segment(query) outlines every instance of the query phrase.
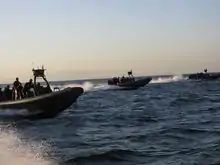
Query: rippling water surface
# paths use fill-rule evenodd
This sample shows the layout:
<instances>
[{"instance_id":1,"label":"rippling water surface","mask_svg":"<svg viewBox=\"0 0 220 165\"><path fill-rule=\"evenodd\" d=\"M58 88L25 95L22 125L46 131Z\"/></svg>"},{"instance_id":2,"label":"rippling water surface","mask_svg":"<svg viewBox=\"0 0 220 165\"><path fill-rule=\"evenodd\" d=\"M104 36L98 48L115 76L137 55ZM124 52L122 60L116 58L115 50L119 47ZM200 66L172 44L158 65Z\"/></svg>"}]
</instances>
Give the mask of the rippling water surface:
<instances>
[{"instance_id":1,"label":"rippling water surface","mask_svg":"<svg viewBox=\"0 0 220 165\"><path fill-rule=\"evenodd\" d=\"M31 164L42 165L50 164L69 165L136 165L140 164L155 165L162 165L167 164L172 165L193 164L203 165L216 164L220 163L220 81L210 82L189 81L177 77L172 78L154 79L153 82L146 87L137 90L129 91L122 91L108 87L104 81L100 80L84 82L82 80L80 83L86 90L85 94L80 97L77 103L62 113L56 118L36 121L20 120L5 120L3 114L1 118L2 132L1 143L6 145L0 148L0 154L18 162L22 157ZM12 147L19 146L26 149L15 153L5 152L13 141ZM54 85L67 86L75 86L78 82L68 82L64 83L57 83ZM37 154L40 163L35 162ZM27 158L27 152L32 155ZM3 161L0 157L1 165ZM12 165L13 162L6 163ZM26 164L21 162L19 165Z\"/></svg>"}]
</instances>

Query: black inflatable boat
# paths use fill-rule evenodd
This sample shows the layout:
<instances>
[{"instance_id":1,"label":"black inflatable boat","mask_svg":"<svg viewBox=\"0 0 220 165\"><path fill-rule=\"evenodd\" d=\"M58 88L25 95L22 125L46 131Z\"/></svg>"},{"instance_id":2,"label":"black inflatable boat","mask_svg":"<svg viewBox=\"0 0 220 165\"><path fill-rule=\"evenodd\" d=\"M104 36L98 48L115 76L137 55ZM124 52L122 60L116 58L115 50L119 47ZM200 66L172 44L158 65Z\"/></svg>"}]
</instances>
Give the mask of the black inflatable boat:
<instances>
[{"instance_id":1,"label":"black inflatable boat","mask_svg":"<svg viewBox=\"0 0 220 165\"><path fill-rule=\"evenodd\" d=\"M66 109L71 106L84 91L83 88L79 87L68 88L61 90L53 92L50 88L49 84L44 74L44 69L40 69L34 70L33 68L34 76L34 84L36 87L36 77L40 77L44 79L47 85L46 89L44 93L41 92L39 95L39 93L35 96L34 97L30 97L19 100L15 100L1 101L0 104L0 111L3 110L8 109L13 110L24 109L30 112L30 116L34 117L45 118L54 117L58 114ZM37 91L34 92L37 93Z\"/></svg>"},{"instance_id":2,"label":"black inflatable boat","mask_svg":"<svg viewBox=\"0 0 220 165\"><path fill-rule=\"evenodd\" d=\"M128 77L124 77L124 76L120 78L115 77L110 80L108 80L108 85L112 85L120 87L120 89L126 90L130 90L137 89L141 87L143 87L150 83L150 81L153 79L150 77L148 77L137 80L132 74L132 71L129 71L128 73Z\"/></svg>"},{"instance_id":3,"label":"black inflatable boat","mask_svg":"<svg viewBox=\"0 0 220 165\"><path fill-rule=\"evenodd\" d=\"M220 73L209 73L208 74L207 69L205 69L204 72L194 74L190 74L188 77L188 79L193 80L216 80L220 78Z\"/></svg>"}]
</instances>

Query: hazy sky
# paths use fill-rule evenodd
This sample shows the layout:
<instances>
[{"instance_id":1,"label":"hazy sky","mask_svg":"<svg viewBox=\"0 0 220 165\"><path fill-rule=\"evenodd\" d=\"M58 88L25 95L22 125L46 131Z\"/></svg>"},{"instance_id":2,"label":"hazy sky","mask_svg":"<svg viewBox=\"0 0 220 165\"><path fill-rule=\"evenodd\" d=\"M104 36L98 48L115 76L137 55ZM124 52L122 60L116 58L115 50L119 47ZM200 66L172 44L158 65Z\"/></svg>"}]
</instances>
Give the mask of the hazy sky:
<instances>
[{"instance_id":1,"label":"hazy sky","mask_svg":"<svg viewBox=\"0 0 220 165\"><path fill-rule=\"evenodd\" d=\"M0 0L0 20L1 24L0 29L0 81L8 81L18 76L22 79L28 78L32 75L31 70L33 66L38 66L42 64L48 69L47 73L49 80L102 77L120 75L132 68L137 75L176 74L200 71L207 67L211 71L220 71L220 0L107 0L6 0Z\"/></svg>"}]
</instances>

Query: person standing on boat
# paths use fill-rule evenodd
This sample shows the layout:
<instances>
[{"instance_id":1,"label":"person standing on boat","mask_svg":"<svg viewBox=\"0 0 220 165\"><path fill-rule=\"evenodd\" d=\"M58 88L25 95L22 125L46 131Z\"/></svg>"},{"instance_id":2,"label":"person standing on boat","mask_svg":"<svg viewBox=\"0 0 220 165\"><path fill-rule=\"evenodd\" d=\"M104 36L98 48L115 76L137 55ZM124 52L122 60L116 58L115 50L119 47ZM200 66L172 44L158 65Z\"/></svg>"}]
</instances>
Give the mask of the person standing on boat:
<instances>
[{"instance_id":1,"label":"person standing on boat","mask_svg":"<svg viewBox=\"0 0 220 165\"><path fill-rule=\"evenodd\" d=\"M3 94L1 86L0 89L0 101L3 101Z\"/></svg>"},{"instance_id":2,"label":"person standing on boat","mask_svg":"<svg viewBox=\"0 0 220 165\"><path fill-rule=\"evenodd\" d=\"M18 77L17 77L15 82L13 84L13 99L16 100L23 98L22 90L23 88L21 82L20 82ZM17 92L17 96L16 98L16 94Z\"/></svg>"}]
</instances>

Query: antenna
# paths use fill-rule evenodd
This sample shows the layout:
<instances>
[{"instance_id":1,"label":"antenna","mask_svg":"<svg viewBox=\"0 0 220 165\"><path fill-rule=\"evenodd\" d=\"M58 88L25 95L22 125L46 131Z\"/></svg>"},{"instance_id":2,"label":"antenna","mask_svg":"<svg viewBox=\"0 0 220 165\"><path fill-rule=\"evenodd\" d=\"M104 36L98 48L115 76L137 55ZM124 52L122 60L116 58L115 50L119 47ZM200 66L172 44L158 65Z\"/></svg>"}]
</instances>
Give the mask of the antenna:
<instances>
[{"instance_id":1,"label":"antenna","mask_svg":"<svg viewBox=\"0 0 220 165\"><path fill-rule=\"evenodd\" d=\"M32 62L32 66L34 69L34 62Z\"/></svg>"}]
</instances>

